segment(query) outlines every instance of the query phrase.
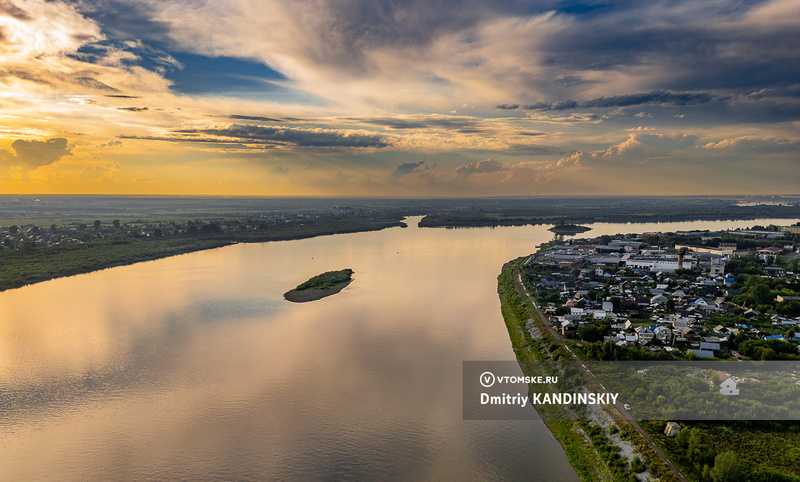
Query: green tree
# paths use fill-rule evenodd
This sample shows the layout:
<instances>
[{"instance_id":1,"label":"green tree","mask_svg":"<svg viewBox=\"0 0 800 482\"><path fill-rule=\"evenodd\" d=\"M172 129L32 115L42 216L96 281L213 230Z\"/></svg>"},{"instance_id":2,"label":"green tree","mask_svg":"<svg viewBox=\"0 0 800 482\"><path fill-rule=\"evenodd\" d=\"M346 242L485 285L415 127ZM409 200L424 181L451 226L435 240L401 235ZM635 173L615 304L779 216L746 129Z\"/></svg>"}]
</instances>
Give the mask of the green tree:
<instances>
[{"instance_id":1,"label":"green tree","mask_svg":"<svg viewBox=\"0 0 800 482\"><path fill-rule=\"evenodd\" d=\"M733 482L746 480L746 474L744 468L740 463L737 454L732 451L727 451L721 453L716 456L714 465L709 472L711 479L715 482Z\"/></svg>"},{"instance_id":2,"label":"green tree","mask_svg":"<svg viewBox=\"0 0 800 482\"><path fill-rule=\"evenodd\" d=\"M95 231L99 231L100 227L101 227L102 223L100 220L96 220L93 222L93 226L95 230Z\"/></svg>"},{"instance_id":3,"label":"green tree","mask_svg":"<svg viewBox=\"0 0 800 482\"><path fill-rule=\"evenodd\" d=\"M112 221L112 225L113 225L115 229L119 229L120 225L120 221L119 219L115 219Z\"/></svg>"},{"instance_id":4,"label":"green tree","mask_svg":"<svg viewBox=\"0 0 800 482\"><path fill-rule=\"evenodd\" d=\"M19 228L17 225L13 225L9 227L9 232L12 234L16 234L19 232Z\"/></svg>"}]
</instances>

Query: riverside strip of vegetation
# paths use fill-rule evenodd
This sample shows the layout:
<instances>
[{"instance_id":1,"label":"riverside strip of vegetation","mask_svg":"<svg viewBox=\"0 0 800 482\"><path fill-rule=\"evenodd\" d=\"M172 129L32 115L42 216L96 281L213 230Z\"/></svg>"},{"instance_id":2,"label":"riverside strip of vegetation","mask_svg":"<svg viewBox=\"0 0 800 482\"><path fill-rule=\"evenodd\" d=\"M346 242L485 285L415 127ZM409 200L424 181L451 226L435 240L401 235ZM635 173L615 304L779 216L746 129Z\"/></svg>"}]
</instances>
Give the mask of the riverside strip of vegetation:
<instances>
[{"instance_id":1,"label":"riverside strip of vegetation","mask_svg":"<svg viewBox=\"0 0 800 482\"><path fill-rule=\"evenodd\" d=\"M645 472L664 481L678 480L639 434L625 420L619 419L607 426L591 421L583 420L553 419L552 414L543 414L546 425L563 447L570 462L583 481L638 481L636 474ZM545 321L539 318L532 304L523 294L523 289L518 280L518 273L527 258L520 258L505 265L498 279L498 289L503 317L517 358L525 374L533 376L539 375L533 371L537 364L551 360L568 359L572 356L559 340L555 339L545 325ZM629 460L622 457L618 446L611 443L610 439L622 439L638 452ZM546 405L536 410L553 410L562 408ZM542 385L531 385L531 390L548 389Z\"/></svg>"},{"instance_id":2,"label":"riverside strip of vegetation","mask_svg":"<svg viewBox=\"0 0 800 482\"><path fill-rule=\"evenodd\" d=\"M16 288L37 282L186 253L220 247L239 242L258 242L292 240L327 235L378 230L395 226L404 226L400 214L361 216L321 216L282 223L269 224L244 220L225 220L180 224L144 224L135 228L117 223L103 223L96 221L92 228L82 224L77 230L67 230L52 225L49 230L35 227L26 230L13 226L6 238L5 249L0 250L0 291ZM58 236L59 242L47 243L50 235Z\"/></svg>"},{"instance_id":3,"label":"riverside strip of vegetation","mask_svg":"<svg viewBox=\"0 0 800 482\"><path fill-rule=\"evenodd\" d=\"M337 271L329 271L313 277L283 295L288 301L297 302L306 302L321 299L338 293L352 282L352 278L353 270L349 268Z\"/></svg>"}]
</instances>

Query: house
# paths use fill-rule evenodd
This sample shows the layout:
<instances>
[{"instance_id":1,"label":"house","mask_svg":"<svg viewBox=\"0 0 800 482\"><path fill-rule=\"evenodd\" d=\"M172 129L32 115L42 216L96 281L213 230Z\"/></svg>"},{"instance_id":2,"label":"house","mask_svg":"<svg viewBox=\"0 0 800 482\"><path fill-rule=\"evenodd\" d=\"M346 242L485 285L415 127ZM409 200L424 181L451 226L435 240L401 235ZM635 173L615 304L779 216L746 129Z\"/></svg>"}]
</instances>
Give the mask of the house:
<instances>
[{"instance_id":1,"label":"house","mask_svg":"<svg viewBox=\"0 0 800 482\"><path fill-rule=\"evenodd\" d=\"M777 247L768 247L762 248L757 250L757 253L760 259L767 263L770 258L774 261L778 254L782 253L782 249Z\"/></svg>"},{"instance_id":2,"label":"house","mask_svg":"<svg viewBox=\"0 0 800 482\"><path fill-rule=\"evenodd\" d=\"M653 330L655 338L659 340L662 344L667 345L671 343L673 335L672 330L666 327L662 326L656 326Z\"/></svg>"},{"instance_id":3,"label":"house","mask_svg":"<svg viewBox=\"0 0 800 482\"><path fill-rule=\"evenodd\" d=\"M636 336L640 342L651 342L655 335L653 331L650 327L644 326L640 326L635 329Z\"/></svg>"},{"instance_id":4,"label":"house","mask_svg":"<svg viewBox=\"0 0 800 482\"><path fill-rule=\"evenodd\" d=\"M650 304L653 305L662 305L666 304L667 300L667 299L664 295L660 294L657 294L650 299Z\"/></svg>"},{"instance_id":5,"label":"house","mask_svg":"<svg viewBox=\"0 0 800 482\"><path fill-rule=\"evenodd\" d=\"M678 423L674 422L668 422L665 429L665 435L669 437L673 437L677 436L681 429L680 425Z\"/></svg>"},{"instance_id":6,"label":"house","mask_svg":"<svg viewBox=\"0 0 800 482\"><path fill-rule=\"evenodd\" d=\"M569 320L561 321L561 326L560 331L563 336L571 336L575 335L576 329L575 325Z\"/></svg>"},{"instance_id":7,"label":"house","mask_svg":"<svg viewBox=\"0 0 800 482\"><path fill-rule=\"evenodd\" d=\"M739 395L739 390L736 386L736 382L730 377L724 374L721 374L722 381L720 384L720 393L728 396L735 395Z\"/></svg>"}]
</instances>

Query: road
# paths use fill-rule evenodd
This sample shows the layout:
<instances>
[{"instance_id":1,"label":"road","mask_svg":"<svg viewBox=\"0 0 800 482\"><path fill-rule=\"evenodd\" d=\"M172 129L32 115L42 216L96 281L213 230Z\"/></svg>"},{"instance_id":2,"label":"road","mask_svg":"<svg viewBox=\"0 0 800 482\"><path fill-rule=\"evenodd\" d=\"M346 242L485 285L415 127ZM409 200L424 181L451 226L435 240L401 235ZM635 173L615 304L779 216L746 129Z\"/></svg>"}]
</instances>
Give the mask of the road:
<instances>
[{"instance_id":1,"label":"road","mask_svg":"<svg viewBox=\"0 0 800 482\"><path fill-rule=\"evenodd\" d=\"M602 388L607 394L608 391L599 381L583 362L571 349L565 341L561 334L556 331L549 322L548 319L537 305L534 299L527 290L522 282L521 273L517 272L517 286L531 302L537 314L545 327L554 337L570 354L579 364L584 372ZM678 479L683 482L688 482L688 481L660 448L655 443L652 439L641 427L638 423L623 406L624 404L620 401L614 405L621 418L627 421L643 438L656 454L667 466Z\"/></svg>"}]
</instances>

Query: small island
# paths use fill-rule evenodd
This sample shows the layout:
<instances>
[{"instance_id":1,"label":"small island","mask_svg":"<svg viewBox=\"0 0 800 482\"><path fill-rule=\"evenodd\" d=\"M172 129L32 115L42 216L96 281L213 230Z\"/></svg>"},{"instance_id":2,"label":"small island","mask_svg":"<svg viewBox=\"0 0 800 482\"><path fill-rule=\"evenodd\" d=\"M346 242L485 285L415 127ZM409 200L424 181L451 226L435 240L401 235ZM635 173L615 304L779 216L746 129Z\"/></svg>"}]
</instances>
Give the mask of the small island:
<instances>
[{"instance_id":1,"label":"small island","mask_svg":"<svg viewBox=\"0 0 800 482\"><path fill-rule=\"evenodd\" d=\"M299 285L294 289L289 291L284 294L285 299L292 302L306 302L316 300L339 293L343 289L352 282L353 269L344 269L337 271L329 271L313 277L307 281Z\"/></svg>"},{"instance_id":2,"label":"small island","mask_svg":"<svg viewBox=\"0 0 800 482\"><path fill-rule=\"evenodd\" d=\"M548 230L557 234L564 235L573 235L585 232L591 230L589 227L572 224L558 224L548 229Z\"/></svg>"}]
</instances>

